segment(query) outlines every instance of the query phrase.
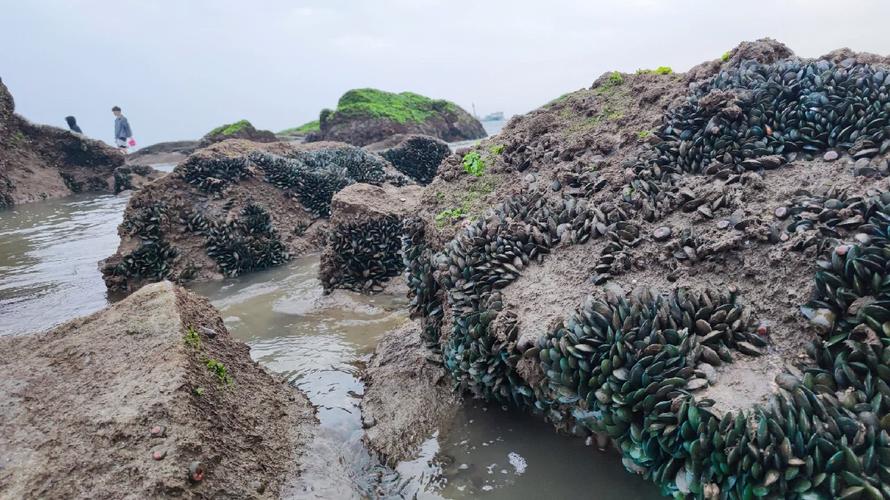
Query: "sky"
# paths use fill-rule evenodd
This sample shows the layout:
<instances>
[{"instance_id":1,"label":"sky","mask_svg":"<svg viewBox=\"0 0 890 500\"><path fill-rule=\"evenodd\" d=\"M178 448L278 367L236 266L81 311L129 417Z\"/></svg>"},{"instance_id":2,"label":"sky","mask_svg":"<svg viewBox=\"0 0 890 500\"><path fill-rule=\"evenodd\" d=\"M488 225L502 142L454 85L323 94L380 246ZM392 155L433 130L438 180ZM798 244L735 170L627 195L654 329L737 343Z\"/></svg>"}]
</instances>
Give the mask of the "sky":
<instances>
[{"instance_id":1,"label":"sky","mask_svg":"<svg viewBox=\"0 0 890 500\"><path fill-rule=\"evenodd\" d=\"M501 110L507 115L525 113L567 92L587 87L603 72L667 66L681 72L705 60L715 59L741 41L770 36L786 44L800 56L815 57L839 47L890 55L890 0L613 0L609 1L527 0L493 1L435 0L270 0L240 1L218 0L0 0L0 77L14 95L18 112L32 121L65 127L64 116L74 115L87 135L110 142L113 138L112 105L122 106L140 146L168 140L196 139L218 125L246 118L259 128L277 131L316 119L321 108L335 106L340 95L350 88L373 87L391 91L409 91L452 101L480 115Z\"/></svg>"}]
</instances>

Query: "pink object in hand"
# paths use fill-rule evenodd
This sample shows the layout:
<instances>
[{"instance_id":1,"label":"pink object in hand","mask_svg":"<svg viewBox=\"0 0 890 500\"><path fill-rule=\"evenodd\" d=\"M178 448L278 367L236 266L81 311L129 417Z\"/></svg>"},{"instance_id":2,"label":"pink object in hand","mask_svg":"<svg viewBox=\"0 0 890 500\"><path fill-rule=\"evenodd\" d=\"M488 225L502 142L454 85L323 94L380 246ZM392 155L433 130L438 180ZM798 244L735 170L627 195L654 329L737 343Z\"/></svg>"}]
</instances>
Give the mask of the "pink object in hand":
<instances>
[{"instance_id":1,"label":"pink object in hand","mask_svg":"<svg viewBox=\"0 0 890 500\"><path fill-rule=\"evenodd\" d=\"M131 147L135 147L136 145L136 141L134 140L136 139L130 138L128 142L128 145Z\"/></svg>"}]
</instances>

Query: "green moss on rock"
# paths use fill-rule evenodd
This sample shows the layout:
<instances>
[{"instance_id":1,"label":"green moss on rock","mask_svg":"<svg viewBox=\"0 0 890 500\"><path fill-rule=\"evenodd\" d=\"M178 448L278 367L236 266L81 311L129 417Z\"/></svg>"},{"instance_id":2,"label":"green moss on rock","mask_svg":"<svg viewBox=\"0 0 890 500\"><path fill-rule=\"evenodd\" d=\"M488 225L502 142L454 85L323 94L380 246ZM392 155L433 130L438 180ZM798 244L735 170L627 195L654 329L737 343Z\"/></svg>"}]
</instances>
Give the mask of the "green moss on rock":
<instances>
[{"instance_id":1,"label":"green moss on rock","mask_svg":"<svg viewBox=\"0 0 890 500\"><path fill-rule=\"evenodd\" d=\"M313 120L297 127L295 127L283 130L278 133L280 135L303 135L311 133L320 131L320 120Z\"/></svg>"},{"instance_id":2,"label":"green moss on rock","mask_svg":"<svg viewBox=\"0 0 890 500\"><path fill-rule=\"evenodd\" d=\"M458 108L455 104L445 100L436 100L411 92L393 93L369 88L349 90L340 99L334 114L349 117L358 117L365 116L388 119L402 124L410 122L420 123L441 112L456 112Z\"/></svg>"},{"instance_id":3,"label":"green moss on rock","mask_svg":"<svg viewBox=\"0 0 890 500\"><path fill-rule=\"evenodd\" d=\"M252 124L246 118L233 123L221 125L210 132L206 135L212 136L223 135L225 136L232 135L252 127Z\"/></svg>"}]
</instances>

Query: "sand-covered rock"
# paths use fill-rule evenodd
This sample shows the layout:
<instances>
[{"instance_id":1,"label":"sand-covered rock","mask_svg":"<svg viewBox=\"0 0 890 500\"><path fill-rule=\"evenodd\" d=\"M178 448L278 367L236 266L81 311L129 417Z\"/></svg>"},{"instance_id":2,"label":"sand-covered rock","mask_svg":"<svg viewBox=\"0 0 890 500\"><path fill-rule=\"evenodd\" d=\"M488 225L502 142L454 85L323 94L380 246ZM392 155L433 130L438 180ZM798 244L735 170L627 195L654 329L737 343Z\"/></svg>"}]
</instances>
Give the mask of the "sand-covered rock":
<instances>
[{"instance_id":1,"label":"sand-covered rock","mask_svg":"<svg viewBox=\"0 0 890 500\"><path fill-rule=\"evenodd\" d=\"M198 147L205 147L217 142L233 139L238 139L264 143L275 142L279 139L271 131L256 129L248 120L241 120L234 123L222 125L212 130L203 136L199 142Z\"/></svg>"},{"instance_id":2,"label":"sand-covered rock","mask_svg":"<svg viewBox=\"0 0 890 500\"><path fill-rule=\"evenodd\" d=\"M450 101L433 99L410 92L394 93L367 88L350 90L340 97L336 110L322 110L319 119L319 131L311 133L306 140L319 140L340 141L359 146L375 143L397 134L423 134L449 142L485 138L486 133L480 122L460 107Z\"/></svg>"},{"instance_id":3,"label":"sand-covered rock","mask_svg":"<svg viewBox=\"0 0 890 500\"><path fill-rule=\"evenodd\" d=\"M404 326L386 334L381 340L369 364L362 374L366 387L361 406L363 424L366 428L365 439L370 448L381 454L387 463L393 465L403 460L411 459L421 443L450 421L459 408L460 401L457 393L453 391L445 370L440 366L427 362L428 352L420 341L419 325L415 322L408 322Z\"/></svg>"},{"instance_id":4,"label":"sand-covered rock","mask_svg":"<svg viewBox=\"0 0 890 500\"><path fill-rule=\"evenodd\" d=\"M118 150L103 143L63 129L33 124L15 113L14 99L0 79L0 208L17 204L64 196L82 192L113 192L114 187L113 174L116 167L123 165L125 157Z\"/></svg>"},{"instance_id":5,"label":"sand-covered rock","mask_svg":"<svg viewBox=\"0 0 890 500\"><path fill-rule=\"evenodd\" d=\"M105 310L69 322L44 333L0 338L0 367L5 371L0 381L0 498L155 498L164 497L217 498L277 498L284 483L298 472L303 450L317 424L313 408L302 393L271 376L250 359L248 347L230 336L216 310L205 300L167 282L149 285ZM200 480L189 472L202 472Z\"/></svg>"},{"instance_id":6,"label":"sand-covered rock","mask_svg":"<svg viewBox=\"0 0 890 500\"><path fill-rule=\"evenodd\" d=\"M454 381L472 395L542 415L560 429L582 436L593 433L613 440L627 468L656 482L666 494L723 497L868 494L877 497L890 493L880 468L890 466L888 382L890 298L886 289L890 226L890 69L883 58L842 52L821 60L798 59L783 45L770 39L742 44L721 59L699 65L686 75L665 70L604 74L589 88L570 93L529 114L512 119L500 134L445 160L436 179L425 189L418 217L407 222L408 281L424 342L441 357Z\"/></svg>"},{"instance_id":7,"label":"sand-covered rock","mask_svg":"<svg viewBox=\"0 0 890 500\"><path fill-rule=\"evenodd\" d=\"M416 185L398 187L390 185L378 186L359 183L348 186L334 195L332 202L332 212L320 264L320 279L326 291L341 288L364 292L380 292L390 278L400 275L404 268L402 248L403 221L416 212L422 188Z\"/></svg>"},{"instance_id":8,"label":"sand-covered rock","mask_svg":"<svg viewBox=\"0 0 890 500\"><path fill-rule=\"evenodd\" d=\"M320 248L330 212L331 199L338 190L357 182L381 184L389 182L403 184L408 181L379 156L345 144L324 142L305 145L228 140L196 151L167 176L144 187L130 199L119 232L121 243L116 253L101 264L104 279L110 290L130 292L146 283L167 279L178 281L219 279L282 264L291 258Z\"/></svg>"}]
</instances>

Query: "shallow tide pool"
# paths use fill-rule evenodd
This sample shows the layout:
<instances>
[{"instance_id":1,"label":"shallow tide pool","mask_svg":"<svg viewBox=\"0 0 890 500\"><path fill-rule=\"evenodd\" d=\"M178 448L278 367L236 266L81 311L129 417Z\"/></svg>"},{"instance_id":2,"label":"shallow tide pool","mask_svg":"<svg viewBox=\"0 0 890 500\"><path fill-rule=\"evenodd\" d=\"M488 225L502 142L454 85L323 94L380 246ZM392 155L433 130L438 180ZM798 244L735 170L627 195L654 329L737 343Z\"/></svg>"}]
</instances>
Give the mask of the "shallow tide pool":
<instances>
[{"instance_id":1,"label":"shallow tide pool","mask_svg":"<svg viewBox=\"0 0 890 500\"><path fill-rule=\"evenodd\" d=\"M626 472L615 454L598 452L578 438L559 436L545 422L476 401L468 401L448 428L427 439L416 458L388 469L363 445L359 405L363 391L359 373L382 335L407 320L405 297L380 295L368 296L341 291L325 296L317 279L318 257L309 255L278 268L219 282L193 284L190 289L209 298L219 309L231 333L250 345L252 357L271 371L279 373L301 389L317 407L321 427L307 451L303 474L288 487L285 498L457 498L526 499L583 497L604 499L659 498L654 486ZM81 196L24 205L0 213L0 334L22 334L46 329L73 318L94 312L110 303L96 262L112 254L118 243L117 231L127 199L119 196Z\"/></svg>"}]
</instances>

